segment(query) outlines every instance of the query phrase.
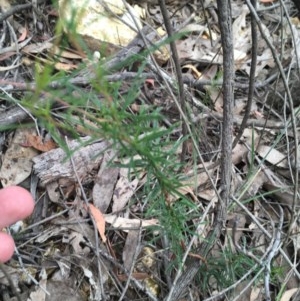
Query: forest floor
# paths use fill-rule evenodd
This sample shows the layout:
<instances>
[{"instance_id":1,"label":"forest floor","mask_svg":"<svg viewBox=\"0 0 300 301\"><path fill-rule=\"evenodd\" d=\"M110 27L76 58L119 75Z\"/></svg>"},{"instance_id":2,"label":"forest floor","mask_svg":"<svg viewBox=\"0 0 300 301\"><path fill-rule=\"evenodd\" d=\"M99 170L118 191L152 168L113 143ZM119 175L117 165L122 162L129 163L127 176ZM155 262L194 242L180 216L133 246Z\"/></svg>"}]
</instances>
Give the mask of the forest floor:
<instances>
[{"instance_id":1,"label":"forest floor","mask_svg":"<svg viewBox=\"0 0 300 301\"><path fill-rule=\"evenodd\" d=\"M8 229L16 242L16 255L4 266L6 275L0 269L0 301L163 300L250 300L299 300L299 204L298 173L300 157L298 146L300 91L299 54L300 28L299 13L291 1L259 0L256 9L252 6L256 1L231 0L233 50L234 54L234 85L232 143L230 199L225 210L227 215L220 221L216 220L220 209L222 142L232 137L223 137L223 54L216 1L166 1L165 5L152 1L122 1L85 1L85 10L70 9L70 1L28 1L23 3L1 0L0 31L0 142L1 158L0 177L2 186L19 185L31 191L36 203L32 216L23 222ZM97 23L92 15L101 6L103 23ZM216 223L221 224L220 234L212 236ZM165 7L169 15L167 21L161 12ZM173 30L172 35L168 37L168 20ZM86 27L79 33L79 24ZM172 52L171 44L176 47L176 53Z\"/></svg>"}]
</instances>

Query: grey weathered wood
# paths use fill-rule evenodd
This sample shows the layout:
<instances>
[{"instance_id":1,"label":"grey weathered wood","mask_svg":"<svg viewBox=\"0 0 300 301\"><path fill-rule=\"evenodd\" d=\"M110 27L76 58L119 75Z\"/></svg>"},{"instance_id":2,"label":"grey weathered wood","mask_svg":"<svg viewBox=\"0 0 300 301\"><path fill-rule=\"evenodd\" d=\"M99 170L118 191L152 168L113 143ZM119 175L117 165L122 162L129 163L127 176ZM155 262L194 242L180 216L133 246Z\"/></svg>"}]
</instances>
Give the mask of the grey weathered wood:
<instances>
[{"instance_id":1,"label":"grey weathered wood","mask_svg":"<svg viewBox=\"0 0 300 301\"><path fill-rule=\"evenodd\" d=\"M43 184L50 183L61 179L68 180L72 182L76 181L75 173L71 161L70 156L61 148L57 148L33 158L34 165L33 168ZM85 181L93 169L98 168L103 156L103 151L107 149L110 145L110 143L104 140L82 147L79 146L90 139L90 137L86 137L80 140L69 141L69 146L70 150L74 150L71 155L78 175L80 180Z\"/></svg>"}]
</instances>

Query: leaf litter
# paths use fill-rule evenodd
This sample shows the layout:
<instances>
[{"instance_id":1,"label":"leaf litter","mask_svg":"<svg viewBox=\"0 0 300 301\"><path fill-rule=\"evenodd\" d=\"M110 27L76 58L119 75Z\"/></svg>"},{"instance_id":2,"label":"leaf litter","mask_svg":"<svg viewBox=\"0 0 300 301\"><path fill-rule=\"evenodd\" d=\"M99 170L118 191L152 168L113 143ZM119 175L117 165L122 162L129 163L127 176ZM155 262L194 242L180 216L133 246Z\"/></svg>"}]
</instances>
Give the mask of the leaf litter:
<instances>
[{"instance_id":1,"label":"leaf litter","mask_svg":"<svg viewBox=\"0 0 300 301\"><path fill-rule=\"evenodd\" d=\"M34 128L21 126L16 130L3 128L1 141L2 161L0 173L2 186L21 185L31 190L37 201L35 213L16 237L18 252L22 259L21 265L14 258L7 266L7 272L24 300L100 300L109 296L111 300L119 300L120 296L130 300L139 300L143 297L152 300L163 300L167 295L177 271L176 263L191 241L191 248L186 255L202 256L197 251L212 224L219 180L219 162L221 140L220 133L221 119L215 113L223 113L223 97L221 88L223 55L220 46L220 36L216 18L216 6L213 1L204 1L200 7L198 1L183 4L179 1L167 1L175 31L179 34L176 43L185 83L193 83L188 88L192 97L191 112L202 119L194 133L199 145L202 158L195 159L194 150L190 151L176 191L162 195L171 214L164 216L164 208L154 206L158 200L143 194L144 188L150 183L146 180L148 171L141 163L143 157L123 158L118 145L103 137L87 137L69 141L70 149L58 146L51 140L46 141ZM233 300L241 295L243 300L264 300L266 285L272 290L272 300L297 300L300 275L295 267L299 259L299 227L297 218L299 209L294 197L296 159L294 154L298 147L291 130L290 115L297 114L299 94L299 79L295 67L299 50L299 17L291 1L286 1L289 13L280 19L280 8L271 1L259 1L259 17L264 35L259 33L256 75L256 92L251 109L252 114L240 141L232 151L232 195L234 200L228 209L228 220L224 222L224 233L221 240L216 242L209 257L204 259L204 268L199 271L202 281L193 280L190 292L194 300ZM48 16L50 23L41 18L31 8L11 15L11 30L15 30L15 38L9 42L2 40L0 53L1 90L13 93L21 100L21 94L13 90L23 83L34 80L32 65L39 64L43 71L49 64L71 76L70 70L80 69L87 56L81 45L72 40L68 48L56 42L53 35L58 13L48 1L40 1L36 9ZM251 62L251 29L249 21L250 13L248 7L240 1L232 1L234 50L236 80L235 87L235 132L239 128L246 104L248 79ZM147 109L147 102L159 107L165 117L162 128L176 123L180 115L167 88L148 72L131 106L135 115ZM129 1L132 9L139 9L139 18L156 28L156 43L165 33L159 6L154 1L142 2ZM287 105L285 84L278 74L278 66L264 37L268 38L280 57L284 68L289 68L288 86L295 106ZM74 128L84 128L83 133L93 134L96 119L82 111L73 116ZM0 112L0 119L11 125L10 119L16 113L15 123L28 122L18 110L11 111L5 94L1 92L4 110ZM156 54L157 67L170 78L175 78L172 70L170 55L160 48L161 57ZM15 300L6 278L0 270L0 299ZM62 111L67 108L62 105L53 109L53 121L61 135L70 135L64 132ZM101 40L101 47L110 47L117 54L121 42ZM268 259L271 264L271 281L258 271L266 267ZM131 80L123 80L120 95L130 91ZM10 2L0 1L3 13L13 8ZM185 222L185 233L176 233L176 225ZM96 112L98 99L91 99L88 105ZM57 93L56 99L69 94L67 85L63 94ZM176 236L175 247L169 242L173 232ZM268 126L271 120L280 125L275 129ZM153 177L153 189L148 189L148 195L155 196ZM79 74L82 82L90 72ZM128 162L135 162L138 167L133 168ZM93 61L89 61L88 69L93 67ZM83 91L89 91L81 81ZM54 142L59 140L52 131ZM89 33L99 28L88 28ZM123 76L130 69L123 69ZM42 116L37 114L36 118L42 120ZM4 22L0 28L5 31ZM91 219L95 220L95 230ZM254 267L252 273L245 276Z\"/></svg>"}]
</instances>

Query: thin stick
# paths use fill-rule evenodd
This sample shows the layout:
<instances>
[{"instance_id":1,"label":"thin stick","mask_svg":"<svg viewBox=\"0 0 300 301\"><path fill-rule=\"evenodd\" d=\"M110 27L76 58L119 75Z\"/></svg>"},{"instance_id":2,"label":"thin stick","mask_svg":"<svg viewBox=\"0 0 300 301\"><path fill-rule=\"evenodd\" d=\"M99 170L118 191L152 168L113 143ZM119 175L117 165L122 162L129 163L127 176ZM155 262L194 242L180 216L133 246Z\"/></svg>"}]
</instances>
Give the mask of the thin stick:
<instances>
[{"instance_id":1,"label":"thin stick","mask_svg":"<svg viewBox=\"0 0 300 301\"><path fill-rule=\"evenodd\" d=\"M169 15L168 11L166 7L165 0L159 0L159 3L161 10L162 15L164 20L164 24L169 38L171 38L170 42L170 46L174 63L175 67L178 85L179 93L179 102L184 115L186 115L187 111L185 100L185 95L183 83L183 79L177 50L174 40L172 38L173 34L173 30L171 24ZM183 141L181 156L181 162L184 162L187 150L187 140ZM187 124L186 123L182 117L182 134L184 138L185 138L188 132Z\"/></svg>"},{"instance_id":2,"label":"thin stick","mask_svg":"<svg viewBox=\"0 0 300 301\"><path fill-rule=\"evenodd\" d=\"M258 44L257 25L254 17L252 13L251 14L251 36L252 38L251 61L250 76L249 83L248 98L246 107L242 123L239 129L238 135L235 137L232 148L236 146L240 139L247 125L247 122L249 118L251 110L255 86L255 77L257 61L257 50ZM251 0L254 9L256 9L256 0Z\"/></svg>"}]
</instances>

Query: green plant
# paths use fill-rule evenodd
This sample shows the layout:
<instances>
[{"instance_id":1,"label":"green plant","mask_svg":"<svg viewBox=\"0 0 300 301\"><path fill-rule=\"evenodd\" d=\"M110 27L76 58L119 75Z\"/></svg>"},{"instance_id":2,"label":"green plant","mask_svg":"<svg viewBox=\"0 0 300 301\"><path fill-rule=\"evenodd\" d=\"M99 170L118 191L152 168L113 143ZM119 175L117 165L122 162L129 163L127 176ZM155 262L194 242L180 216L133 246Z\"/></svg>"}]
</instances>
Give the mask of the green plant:
<instances>
[{"instance_id":1,"label":"green plant","mask_svg":"<svg viewBox=\"0 0 300 301\"><path fill-rule=\"evenodd\" d=\"M176 262L180 264L184 250L178 242L187 240L187 235L193 235L194 226L189 226L189 221L198 214L195 204L179 192L183 178L181 171L182 167L177 154L182 142L186 137L178 139L173 135L174 128L179 127L177 123L170 127L165 127L163 123L164 117L160 108L145 103L141 100L139 112L132 112L131 105L136 102L143 80L138 76L133 82L128 83L124 93L124 86L119 82L108 82L105 77L106 73L99 64L95 72L95 76L89 88L78 87L69 81L75 75L62 73L52 76L51 67L43 74L36 74L36 93L23 98L21 105L26 108L38 119L39 124L48 130L59 145L68 151L62 133L68 133L71 137L76 138L80 136L78 129L80 128L84 135L89 135L91 138L89 142L103 138L112 142L112 147L118 150L119 165L137 173L142 171L146 173L146 181L142 189L146 209L144 217L154 217L159 219L163 235L167 236L170 243L171 251L175 254ZM48 86L54 78L63 88L53 89ZM42 90L47 100L41 103L38 99ZM144 62L139 60L140 65L139 74L144 70ZM173 204L168 203L170 198L174 199ZM195 214L186 214L193 209ZM121 158L127 158L126 162ZM129 65L133 62L129 60Z\"/></svg>"},{"instance_id":2,"label":"green plant","mask_svg":"<svg viewBox=\"0 0 300 301\"><path fill-rule=\"evenodd\" d=\"M216 289L221 291L223 289L233 285L241 278L255 265L255 261L247 256L243 254L238 253L234 253L227 248L218 254L218 256L208 259L207 264L202 266L199 272L199 283L203 291L207 291L208 286L213 290ZM247 279L252 279L253 275L258 271L260 267L253 271L253 273Z\"/></svg>"}]
</instances>

